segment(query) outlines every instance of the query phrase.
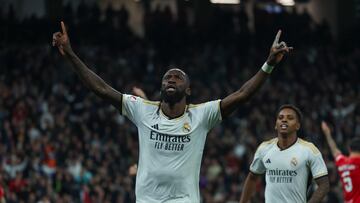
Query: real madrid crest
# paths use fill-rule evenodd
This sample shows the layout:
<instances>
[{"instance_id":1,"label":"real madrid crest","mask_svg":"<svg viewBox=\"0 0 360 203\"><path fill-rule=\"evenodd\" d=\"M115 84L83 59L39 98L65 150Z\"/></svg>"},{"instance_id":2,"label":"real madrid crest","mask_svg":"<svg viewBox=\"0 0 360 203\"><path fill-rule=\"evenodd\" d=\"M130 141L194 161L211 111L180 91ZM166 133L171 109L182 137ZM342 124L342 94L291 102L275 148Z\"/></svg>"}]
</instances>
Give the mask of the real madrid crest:
<instances>
[{"instance_id":1,"label":"real madrid crest","mask_svg":"<svg viewBox=\"0 0 360 203\"><path fill-rule=\"evenodd\" d=\"M297 159L294 157L293 157L290 162L291 166L296 167L298 163Z\"/></svg>"},{"instance_id":2,"label":"real madrid crest","mask_svg":"<svg viewBox=\"0 0 360 203\"><path fill-rule=\"evenodd\" d=\"M191 128L191 127L188 122L185 122L183 126L183 131L186 132L190 132Z\"/></svg>"}]
</instances>

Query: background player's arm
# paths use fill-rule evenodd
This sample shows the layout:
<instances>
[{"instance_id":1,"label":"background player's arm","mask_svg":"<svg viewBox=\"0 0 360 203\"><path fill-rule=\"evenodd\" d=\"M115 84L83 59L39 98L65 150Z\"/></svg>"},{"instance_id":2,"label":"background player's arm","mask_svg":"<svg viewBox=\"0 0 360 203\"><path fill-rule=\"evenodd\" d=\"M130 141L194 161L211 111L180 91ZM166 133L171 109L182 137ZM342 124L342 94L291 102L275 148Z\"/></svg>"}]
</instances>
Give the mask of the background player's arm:
<instances>
[{"instance_id":1,"label":"background player's arm","mask_svg":"<svg viewBox=\"0 0 360 203\"><path fill-rule=\"evenodd\" d=\"M57 46L61 54L67 58L70 62L74 71L75 71L85 85L97 95L103 99L114 105L117 109L121 110L122 102L122 94L110 86L102 79L87 67L79 58L73 51L70 44L69 38L67 34L66 28L63 22L61 22L62 32L57 32L53 34L53 46Z\"/></svg>"},{"instance_id":2,"label":"background player's arm","mask_svg":"<svg viewBox=\"0 0 360 203\"><path fill-rule=\"evenodd\" d=\"M314 192L308 203L317 203L321 202L321 201L329 191L329 187L330 188L328 176L327 175L316 179L315 180L315 181L318 186L318 187Z\"/></svg>"},{"instance_id":3,"label":"background player's arm","mask_svg":"<svg viewBox=\"0 0 360 203\"><path fill-rule=\"evenodd\" d=\"M255 190L256 185L260 177L260 175L257 175L251 172L249 172L244 185L240 200L240 203L245 203L249 202L249 201L253 195L253 194Z\"/></svg>"},{"instance_id":4,"label":"background player's arm","mask_svg":"<svg viewBox=\"0 0 360 203\"><path fill-rule=\"evenodd\" d=\"M148 98L146 94L143 89L142 89L138 87L134 86L132 89L133 94L136 96L138 96L142 98L147 100Z\"/></svg>"},{"instance_id":5,"label":"background player's arm","mask_svg":"<svg viewBox=\"0 0 360 203\"><path fill-rule=\"evenodd\" d=\"M329 146L332 154L334 158L335 159L340 153L341 155L341 151L338 148L334 140L331 135L331 131L327 123L323 121L322 120L321 127L326 139Z\"/></svg>"},{"instance_id":6,"label":"background player's arm","mask_svg":"<svg viewBox=\"0 0 360 203\"><path fill-rule=\"evenodd\" d=\"M260 70L237 91L231 94L225 98L221 101L221 113L223 118L231 114L237 108L239 104L243 103L249 100L257 91L266 80L268 77L270 75L262 70ZM270 49L270 53L266 62L269 66L274 66L279 63L282 59L285 53L288 53L293 47L287 47L286 42L279 42L280 34L281 36L281 31L278 31L272 46Z\"/></svg>"}]
</instances>

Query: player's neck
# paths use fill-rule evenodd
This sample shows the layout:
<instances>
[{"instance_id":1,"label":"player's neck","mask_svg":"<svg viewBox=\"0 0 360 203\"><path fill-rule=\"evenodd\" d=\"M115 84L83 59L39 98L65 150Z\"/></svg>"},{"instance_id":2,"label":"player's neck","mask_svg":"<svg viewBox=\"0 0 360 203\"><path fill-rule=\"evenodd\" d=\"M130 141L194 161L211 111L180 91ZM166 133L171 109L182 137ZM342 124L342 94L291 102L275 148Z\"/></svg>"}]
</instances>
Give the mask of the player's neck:
<instances>
[{"instance_id":1,"label":"player's neck","mask_svg":"<svg viewBox=\"0 0 360 203\"><path fill-rule=\"evenodd\" d=\"M164 102L161 102L161 106L160 106L162 113L170 119L178 118L179 117L183 115L185 111L186 107L186 100L180 100L182 101L173 104Z\"/></svg>"},{"instance_id":2,"label":"player's neck","mask_svg":"<svg viewBox=\"0 0 360 203\"><path fill-rule=\"evenodd\" d=\"M294 134L288 135L280 135L279 133L278 137L278 141L277 144L280 149L283 150L284 150L292 146L296 142L298 137L297 136L295 132Z\"/></svg>"},{"instance_id":3,"label":"player's neck","mask_svg":"<svg viewBox=\"0 0 360 203\"><path fill-rule=\"evenodd\" d=\"M349 156L352 157L360 157L360 152L350 152Z\"/></svg>"}]
</instances>

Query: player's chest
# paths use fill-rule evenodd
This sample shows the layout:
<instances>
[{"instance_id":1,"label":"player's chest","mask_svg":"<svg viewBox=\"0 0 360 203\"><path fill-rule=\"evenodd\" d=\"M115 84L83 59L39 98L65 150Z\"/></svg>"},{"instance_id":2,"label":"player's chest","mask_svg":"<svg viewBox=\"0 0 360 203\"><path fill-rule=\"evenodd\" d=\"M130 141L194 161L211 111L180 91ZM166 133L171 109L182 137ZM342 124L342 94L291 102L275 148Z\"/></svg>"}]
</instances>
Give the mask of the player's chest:
<instances>
[{"instance_id":1,"label":"player's chest","mask_svg":"<svg viewBox=\"0 0 360 203\"><path fill-rule=\"evenodd\" d=\"M142 121L142 126L139 126L140 141L141 141L143 147L149 150L153 153L162 154L167 156L170 153L183 154L182 152L190 153L195 146L201 147L205 140L205 133L196 121L192 118L186 115L182 117L175 119L169 119L158 116L150 116Z\"/></svg>"},{"instance_id":2,"label":"player's chest","mask_svg":"<svg viewBox=\"0 0 360 203\"><path fill-rule=\"evenodd\" d=\"M271 150L263 157L262 161L266 169L279 169L296 170L300 168L306 167L307 163L306 156L304 153L294 150L284 151L280 151L277 149L273 149L275 150Z\"/></svg>"},{"instance_id":3,"label":"player's chest","mask_svg":"<svg viewBox=\"0 0 360 203\"><path fill-rule=\"evenodd\" d=\"M168 119L167 117L160 115L154 114L156 115L148 114L150 115L145 115L143 121L142 120L143 127L145 127L151 130L159 131L164 133L177 134L186 134L190 133L196 129L199 125L199 124L196 117L192 117L187 114L184 115L178 118L172 119Z\"/></svg>"}]
</instances>

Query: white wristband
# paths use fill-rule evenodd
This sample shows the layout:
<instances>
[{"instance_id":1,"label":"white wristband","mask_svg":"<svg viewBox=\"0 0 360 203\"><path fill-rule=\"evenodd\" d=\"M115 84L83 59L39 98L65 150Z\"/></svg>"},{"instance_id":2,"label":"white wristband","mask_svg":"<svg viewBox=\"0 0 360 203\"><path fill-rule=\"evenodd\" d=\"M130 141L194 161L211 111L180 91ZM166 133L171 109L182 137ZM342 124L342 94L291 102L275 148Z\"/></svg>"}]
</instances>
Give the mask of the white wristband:
<instances>
[{"instance_id":1,"label":"white wristband","mask_svg":"<svg viewBox=\"0 0 360 203\"><path fill-rule=\"evenodd\" d=\"M271 73L274 68L274 66L271 66L269 65L265 62L261 68L263 71L269 74Z\"/></svg>"}]
</instances>

